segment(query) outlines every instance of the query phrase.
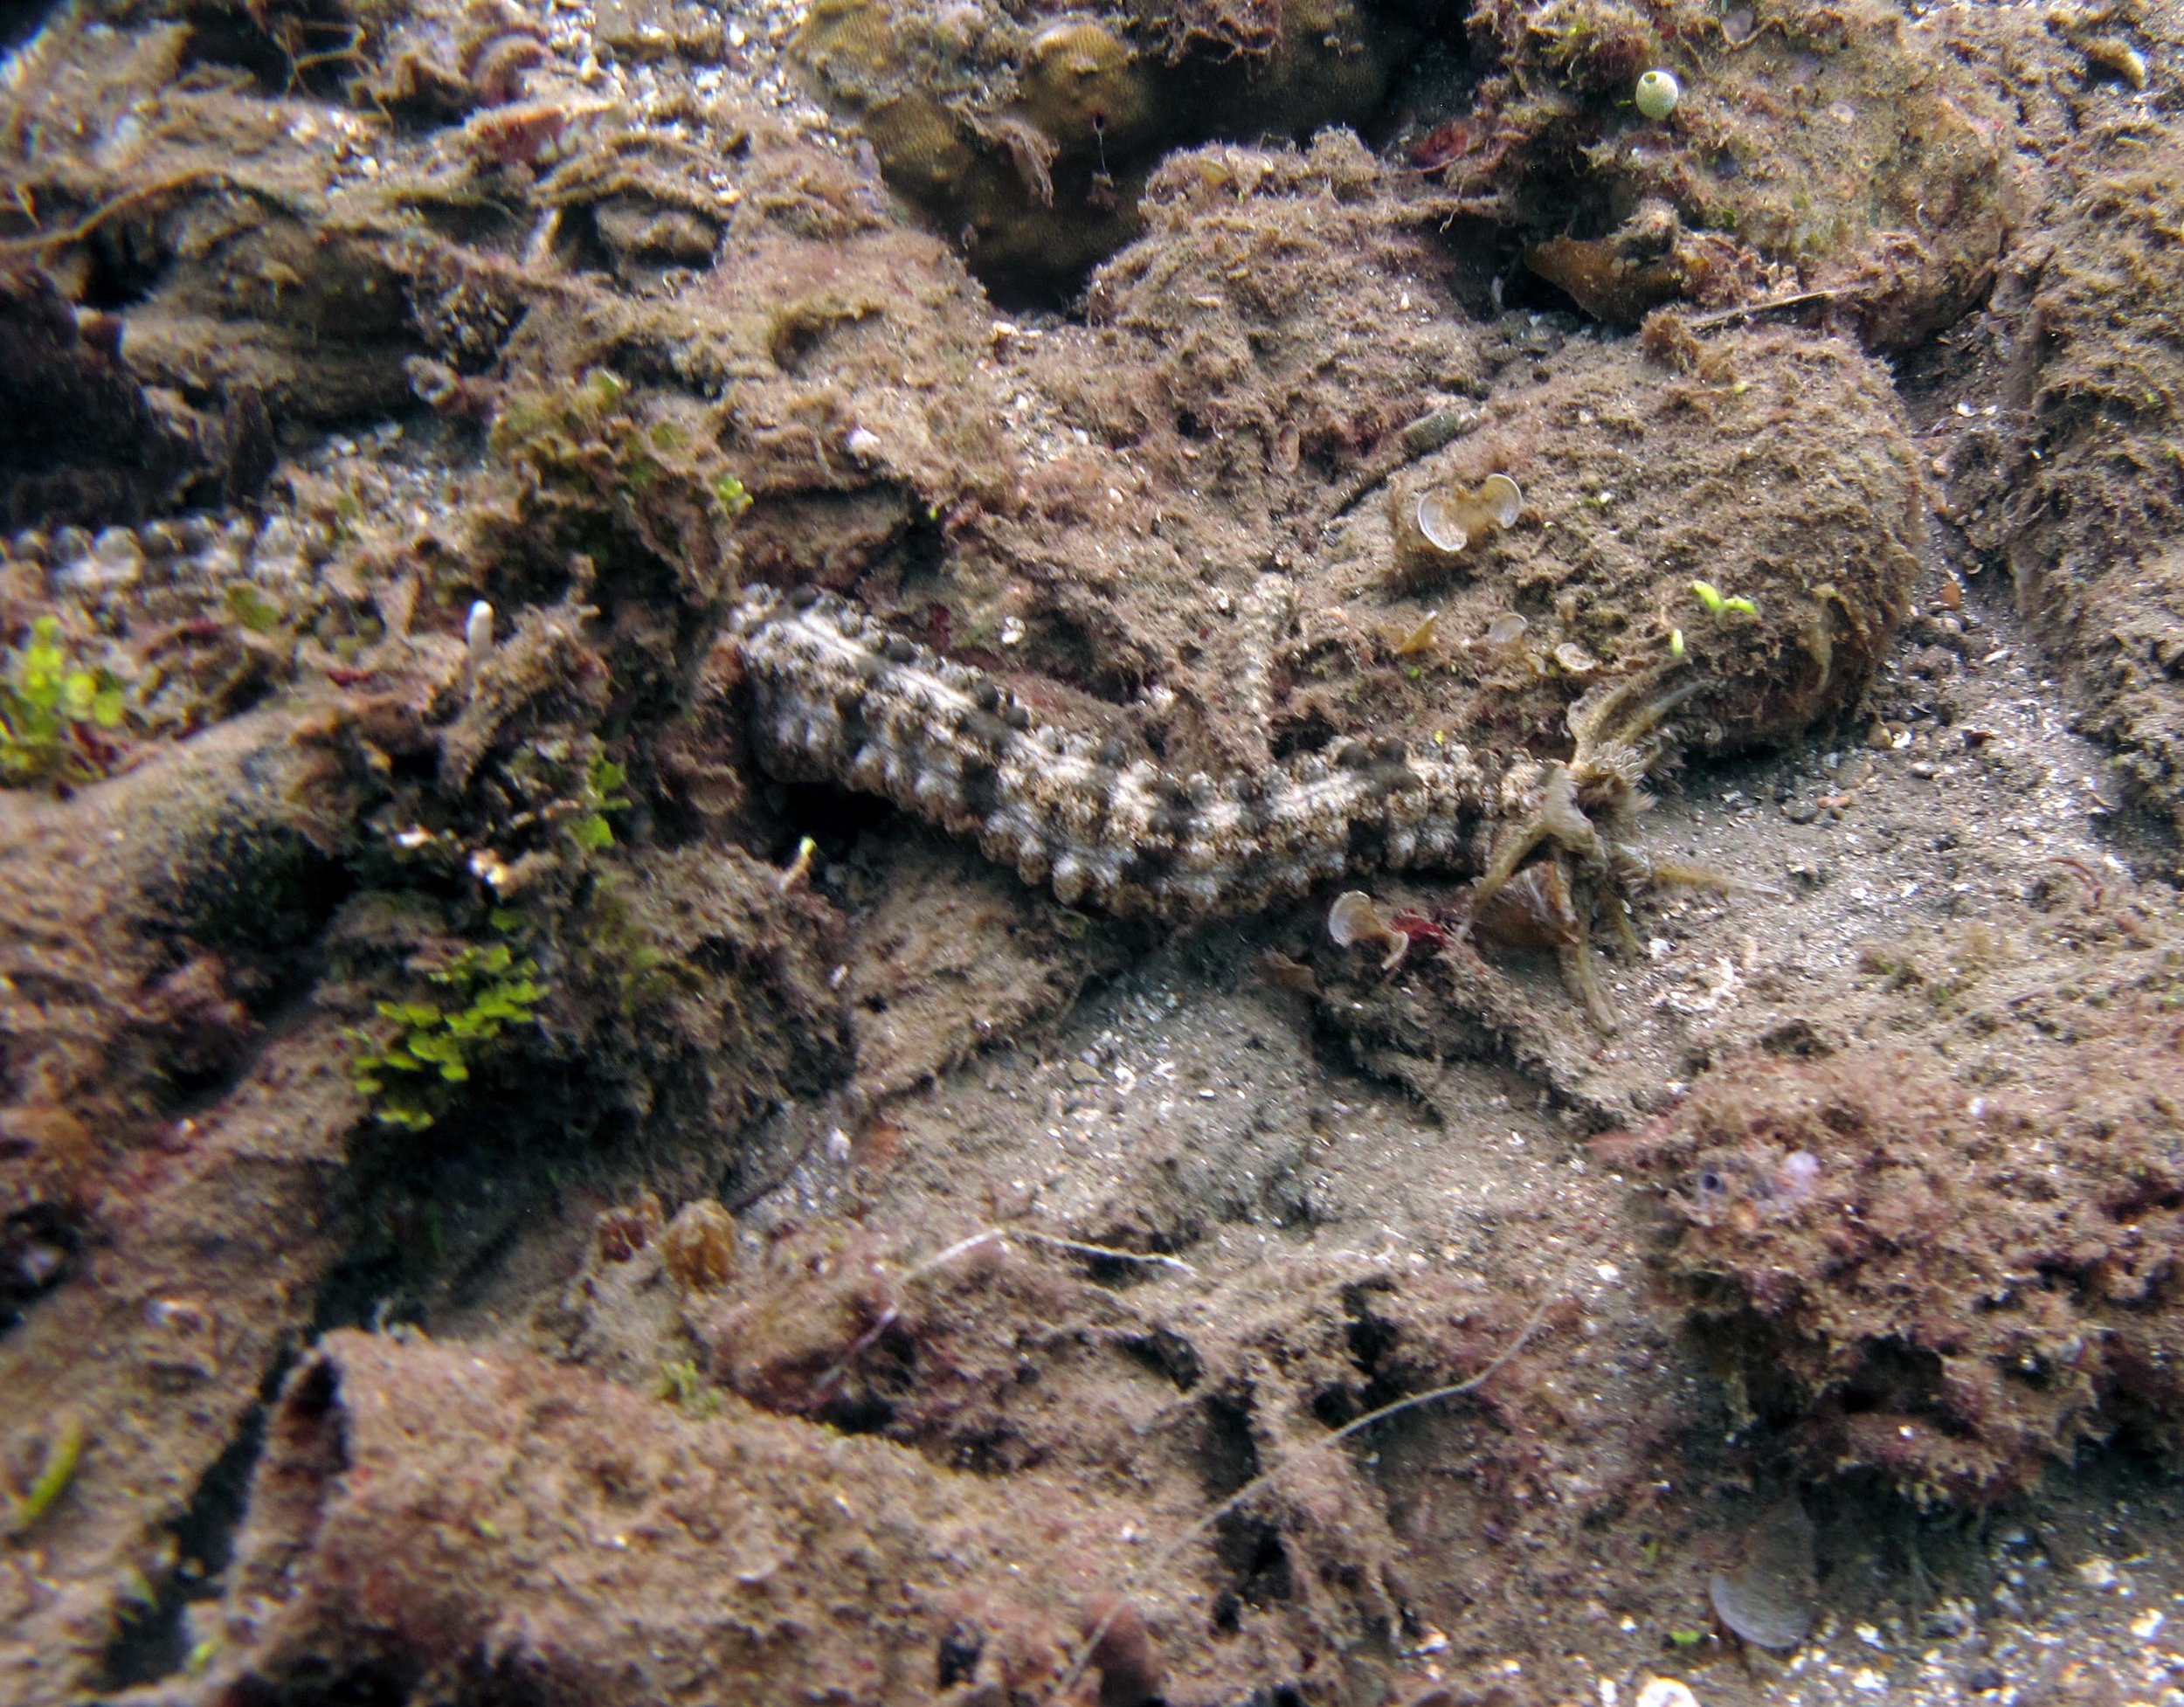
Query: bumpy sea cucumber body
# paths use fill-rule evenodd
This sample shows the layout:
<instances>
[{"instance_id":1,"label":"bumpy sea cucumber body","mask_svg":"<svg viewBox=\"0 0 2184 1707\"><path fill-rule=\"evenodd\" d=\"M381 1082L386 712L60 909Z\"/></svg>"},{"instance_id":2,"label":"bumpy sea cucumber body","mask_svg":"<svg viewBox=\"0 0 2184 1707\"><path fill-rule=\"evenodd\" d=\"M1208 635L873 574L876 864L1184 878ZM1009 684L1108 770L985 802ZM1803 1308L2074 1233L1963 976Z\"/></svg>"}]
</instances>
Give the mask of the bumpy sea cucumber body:
<instances>
[{"instance_id":1,"label":"bumpy sea cucumber body","mask_svg":"<svg viewBox=\"0 0 2184 1707\"><path fill-rule=\"evenodd\" d=\"M1330 756L1309 755L1243 777L1178 777L1111 743L1041 726L993 680L890 632L856 606L830 595L753 588L735 614L758 757L774 772L790 778L830 781L878 796L952 832L975 836L985 854L1034 883L1048 882L1063 902L1180 918L1249 912L1346 873L1378 867L1476 866L1478 839L1493 802L1495 777L1461 745L1413 756L1399 742L1350 743Z\"/></svg>"}]
</instances>

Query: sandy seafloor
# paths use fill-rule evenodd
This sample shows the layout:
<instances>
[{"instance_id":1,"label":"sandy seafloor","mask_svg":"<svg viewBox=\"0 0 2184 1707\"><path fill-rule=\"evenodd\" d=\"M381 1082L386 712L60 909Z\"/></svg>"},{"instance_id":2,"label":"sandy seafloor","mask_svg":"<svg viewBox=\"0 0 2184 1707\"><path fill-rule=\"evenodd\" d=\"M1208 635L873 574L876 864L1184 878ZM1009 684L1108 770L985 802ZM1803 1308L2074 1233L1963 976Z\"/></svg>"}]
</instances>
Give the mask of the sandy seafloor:
<instances>
[{"instance_id":1,"label":"sandy seafloor","mask_svg":"<svg viewBox=\"0 0 2184 1707\"><path fill-rule=\"evenodd\" d=\"M389 4L81 3L24 20L0 86L0 1703L1718 1703L2184 1701L2184 943L2177 902L2184 19L2168 4L1621 0L1393 5ZM1176 813L1245 777L1477 755L1455 852L1391 872L1378 831L1348 836L1354 870L1228 910L1067 905L962 834L964 808L782 751L756 696L807 691L858 728L936 650L985 675L1002 705L1172 777ZM1470 930L1470 883L1552 795L1572 733L1617 682L1690 682L1628 772L1586 771L1580 802L1606 842L1544 841L1511 920ZM896 637L854 688L768 681L734 610L765 584L825 586ZM1438 554L1404 532L1422 494L1475 501L1489 473L1524 488L1517 518ZM1362 888L1406 951L1330 941L1330 905ZM1633 106L1637 70L1681 69L1674 114Z\"/></svg>"}]
</instances>

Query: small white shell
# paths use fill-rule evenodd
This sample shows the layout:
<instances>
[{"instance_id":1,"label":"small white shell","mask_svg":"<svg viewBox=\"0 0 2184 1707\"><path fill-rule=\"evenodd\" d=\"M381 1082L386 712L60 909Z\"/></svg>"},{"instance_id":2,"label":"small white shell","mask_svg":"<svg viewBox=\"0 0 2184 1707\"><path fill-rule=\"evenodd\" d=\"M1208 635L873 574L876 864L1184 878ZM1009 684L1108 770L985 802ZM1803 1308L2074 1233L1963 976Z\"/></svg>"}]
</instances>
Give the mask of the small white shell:
<instances>
[{"instance_id":1,"label":"small white shell","mask_svg":"<svg viewBox=\"0 0 2184 1707\"><path fill-rule=\"evenodd\" d=\"M1474 501L1484 506L1498 528L1507 529L1514 525L1522 511L1523 501L1520 489L1513 479L1503 473L1496 473L1486 477L1474 494Z\"/></svg>"},{"instance_id":2,"label":"small white shell","mask_svg":"<svg viewBox=\"0 0 2184 1707\"><path fill-rule=\"evenodd\" d=\"M1327 922L1330 938L1338 946L1348 947L1363 941L1379 941L1387 931L1369 894L1352 890L1340 894L1331 906Z\"/></svg>"},{"instance_id":3,"label":"small white shell","mask_svg":"<svg viewBox=\"0 0 2184 1707\"><path fill-rule=\"evenodd\" d=\"M1409 585L1449 572L1469 548L1514 525L1523 509L1523 496L1515 480L1504 473L1488 475L1474 488L1443 482L1413 491L1397 487L1390 496L1393 547L1399 582Z\"/></svg>"},{"instance_id":4,"label":"small white shell","mask_svg":"<svg viewBox=\"0 0 2184 1707\"><path fill-rule=\"evenodd\" d=\"M1668 118L1676 109L1680 99L1680 84L1674 73L1667 69L1656 67L1645 72L1638 79L1635 93L1635 102L1640 113L1648 120L1659 121Z\"/></svg>"},{"instance_id":5,"label":"small white shell","mask_svg":"<svg viewBox=\"0 0 2184 1707\"><path fill-rule=\"evenodd\" d=\"M1463 551L1471 536L1459 519L1460 504L1451 494L1441 488L1433 488L1418 496L1414 514L1420 533L1436 550L1451 555Z\"/></svg>"},{"instance_id":6,"label":"small white shell","mask_svg":"<svg viewBox=\"0 0 2184 1707\"><path fill-rule=\"evenodd\" d=\"M1380 963L1382 971L1392 971L1403 958L1410 943L1409 935L1387 923L1369 894L1354 890L1342 893L1331 906L1328 919L1329 936L1339 946L1347 947L1362 943L1377 943L1387 950Z\"/></svg>"},{"instance_id":7,"label":"small white shell","mask_svg":"<svg viewBox=\"0 0 2184 1707\"><path fill-rule=\"evenodd\" d=\"M465 637L469 665L473 671L481 666L492 649L494 635L494 608L489 602L481 599L473 602L467 614L465 627Z\"/></svg>"}]
</instances>

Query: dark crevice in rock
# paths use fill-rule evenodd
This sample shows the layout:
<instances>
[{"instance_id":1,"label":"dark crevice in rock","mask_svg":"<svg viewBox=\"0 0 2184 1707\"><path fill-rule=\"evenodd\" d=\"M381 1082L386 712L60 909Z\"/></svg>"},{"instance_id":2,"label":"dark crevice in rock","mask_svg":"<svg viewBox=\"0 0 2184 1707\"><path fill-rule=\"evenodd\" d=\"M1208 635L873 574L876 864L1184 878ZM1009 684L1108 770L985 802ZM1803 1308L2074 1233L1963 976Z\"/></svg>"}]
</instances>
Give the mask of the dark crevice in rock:
<instances>
[{"instance_id":1,"label":"dark crevice in rock","mask_svg":"<svg viewBox=\"0 0 2184 1707\"><path fill-rule=\"evenodd\" d=\"M247 1412L231 1442L203 1475L186 1510L171 1526L176 1565L153 1587L156 1598L139 1617L123 1626L105 1655L99 1687L111 1690L151 1683L176 1672L188 1662L192 1643L187 1614L191 1606L217 1598L234 1551L235 1534L245 1513L250 1481L264 1448L268 1408L292 1365L293 1354L283 1353L261 1385L259 1401Z\"/></svg>"}]
</instances>

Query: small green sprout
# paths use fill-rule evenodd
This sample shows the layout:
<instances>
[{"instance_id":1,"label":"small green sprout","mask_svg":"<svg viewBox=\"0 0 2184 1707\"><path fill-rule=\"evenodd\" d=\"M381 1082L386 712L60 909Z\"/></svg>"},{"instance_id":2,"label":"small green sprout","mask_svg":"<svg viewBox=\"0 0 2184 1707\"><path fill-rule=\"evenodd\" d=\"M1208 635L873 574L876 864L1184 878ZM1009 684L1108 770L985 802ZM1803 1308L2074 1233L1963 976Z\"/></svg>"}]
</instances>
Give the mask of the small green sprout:
<instances>
[{"instance_id":1,"label":"small green sprout","mask_svg":"<svg viewBox=\"0 0 2184 1707\"><path fill-rule=\"evenodd\" d=\"M229 612L241 626L254 633L267 634L278 628L281 619L281 609L251 582L238 580L229 586L224 598Z\"/></svg>"},{"instance_id":2,"label":"small green sprout","mask_svg":"<svg viewBox=\"0 0 2184 1707\"><path fill-rule=\"evenodd\" d=\"M383 1123L417 1132L431 1128L444 1111L453 1087L469 1081L474 1059L509 1026L536 1023L536 1006L546 992L536 980L536 963L528 958L517 960L508 946L467 947L443 970L430 974L430 983L453 992L453 1006L430 1001L380 1001L376 1011L398 1029L385 1045L362 1029L348 1033L359 1050L349 1064L352 1084L372 1102L374 1117Z\"/></svg>"},{"instance_id":3,"label":"small green sprout","mask_svg":"<svg viewBox=\"0 0 2184 1707\"><path fill-rule=\"evenodd\" d=\"M26 1531L53 1506L73 1480L81 1457L86 1436L79 1418L66 1413L57 1421L45 1446L43 1462L30 1487L14 1502L6 1532L17 1536Z\"/></svg>"},{"instance_id":4,"label":"small green sprout","mask_svg":"<svg viewBox=\"0 0 2184 1707\"><path fill-rule=\"evenodd\" d=\"M1669 1641L1677 1648L1695 1648L1704 1642L1707 1634L1702 1630L1685 1628L1671 1629L1668 1634Z\"/></svg>"},{"instance_id":5,"label":"small green sprout","mask_svg":"<svg viewBox=\"0 0 2184 1707\"><path fill-rule=\"evenodd\" d=\"M615 846L615 836L605 814L627 808L632 802L619 791L628 780L625 767L602 756L595 756L588 767L578 798L579 813L570 831L577 847L586 853L598 853Z\"/></svg>"},{"instance_id":6,"label":"small green sprout","mask_svg":"<svg viewBox=\"0 0 2184 1707\"><path fill-rule=\"evenodd\" d=\"M659 1397L691 1415L704 1417L718 1414L724 1406L720 1392L705 1381L694 1359L680 1359L663 1362L657 1390Z\"/></svg>"},{"instance_id":7,"label":"small green sprout","mask_svg":"<svg viewBox=\"0 0 2184 1707\"><path fill-rule=\"evenodd\" d=\"M124 716L124 689L109 671L73 665L62 640L59 619L50 615L35 619L28 642L15 653L0 683L0 786L23 786L53 779L80 780L100 774L105 769L96 731L117 729Z\"/></svg>"},{"instance_id":8,"label":"small green sprout","mask_svg":"<svg viewBox=\"0 0 2184 1707\"><path fill-rule=\"evenodd\" d=\"M1756 615L1756 605L1750 598L1743 597L1724 597L1716 586L1708 581L1696 580L1690 584L1690 590L1709 613L1717 619L1731 614Z\"/></svg>"},{"instance_id":9,"label":"small green sprout","mask_svg":"<svg viewBox=\"0 0 2184 1707\"><path fill-rule=\"evenodd\" d=\"M740 516L752 507L754 500L742 481L734 474L725 473L717 477L712 483L712 494L721 508L731 520Z\"/></svg>"},{"instance_id":10,"label":"small green sprout","mask_svg":"<svg viewBox=\"0 0 2184 1707\"><path fill-rule=\"evenodd\" d=\"M1683 631L1679 628L1672 628L1669 639L1669 651L1672 660L1681 662L1687 657L1687 649Z\"/></svg>"}]
</instances>

